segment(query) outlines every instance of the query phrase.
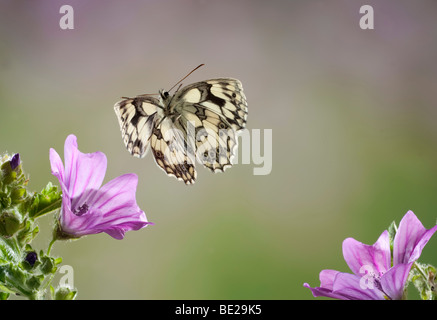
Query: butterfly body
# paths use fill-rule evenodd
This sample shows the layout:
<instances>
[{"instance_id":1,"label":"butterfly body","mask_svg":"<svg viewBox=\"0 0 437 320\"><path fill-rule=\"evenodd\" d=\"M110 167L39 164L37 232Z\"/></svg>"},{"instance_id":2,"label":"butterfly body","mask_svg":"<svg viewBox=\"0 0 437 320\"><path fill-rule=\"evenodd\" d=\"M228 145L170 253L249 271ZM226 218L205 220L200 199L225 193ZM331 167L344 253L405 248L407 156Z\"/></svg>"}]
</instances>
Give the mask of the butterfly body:
<instances>
[{"instance_id":1,"label":"butterfly body","mask_svg":"<svg viewBox=\"0 0 437 320\"><path fill-rule=\"evenodd\" d=\"M114 107L119 123L124 142L129 152L136 157L144 157L150 146L157 165L169 175L190 184L194 183L196 176L195 163L196 159L213 172L223 171L232 165L232 159L236 152L238 132L245 128L247 116L247 103L240 81L232 78L218 78L195 83L183 87L173 95L164 90L160 90L157 98L150 95L140 95L133 98L126 98L116 103Z\"/></svg>"}]
</instances>

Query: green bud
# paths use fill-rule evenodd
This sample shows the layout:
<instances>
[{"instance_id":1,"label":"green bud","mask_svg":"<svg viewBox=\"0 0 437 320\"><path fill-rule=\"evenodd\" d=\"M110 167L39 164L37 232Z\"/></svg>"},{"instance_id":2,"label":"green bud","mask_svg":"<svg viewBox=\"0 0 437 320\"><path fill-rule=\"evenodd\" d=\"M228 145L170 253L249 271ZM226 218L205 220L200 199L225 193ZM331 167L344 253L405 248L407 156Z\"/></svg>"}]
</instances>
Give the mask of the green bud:
<instances>
[{"instance_id":1,"label":"green bud","mask_svg":"<svg viewBox=\"0 0 437 320\"><path fill-rule=\"evenodd\" d=\"M41 250L40 254L40 258L41 264L39 267L42 273L46 275L51 274L53 274L57 271L58 267L56 266L62 262L62 258L55 258L47 256L44 256L42 250Z\"/></svg>"},{"instance_id":2,"label":"green bud","mask_svg":"<svg viewBox=\"0 0 437 320\"><path fill-rule=\"evenodd\" d=\"M4 209L10 207L12 203L12 199L9 196L9 195L3 192L0 192L0 209Z\"/></svg>"},{"instance_id":3,"label":"green bud","mask_svg":"<svg viewBox=\"0 0 437 320\"><path fill-rule=\"evenodd\" d=\"M52 286L51 290L52 294L52 298L55 300L73 300L76 298L77 294L77 290L72 290L70 287L66 286L61 286L54 290Z\"/></svg>"},{"instance_id":4,"label":"green bud","mask_svg":"<svg viewBox=\"0 0 437 320\"><path fill-rule=\"evenodd\" d=\"M31 290L38 290L40 287L44 279L44 276L42 275L34 275L36 276L31 276L26 282L27 287Z\"/></svg>"},{"instance_id":5,"label":"green bud","mask_svg":"<svg viewBox=\"0 0 437 320\"><path fill-rule=\"evenodd\" d=\"M0 217L0 235L4 236L5 237L10 237L14 235L21 227L22 226L21 215L15 210L11 210L9 211L3 212Z\"/></svg>"},{"instance_id":6,"label":"green bud","mask_svg":"<svg viewBox=\"0 0 437 320\"><path fill-rule=\"evenodd\" d=\"M13 170L12 169L10 162L11 161L5 161L0 167L1 172L0 176L1 178L1 182L6 185L12 183L17 177L17 172Z\"/></svg>"},{"instance_id":7,"label":"green bud","mask_svg":"<svg viewBox=\"0 0 437 320\"><path fill-rule=\"evenodd\" d=\"M15 204L19 203L23 201L27 195L27 192L25 188L13 188L10 195L11 201L11 202Z\"/></svg>"},{"instance_id":8,"label":"green bud","mask_svg":"<svg viewBox=\"0 0 437 320\"><path fill-rule=\"evenodd\" d=\"M18 243L19 243L21 247L22 247L29 243L35 238L39 231L39 227L35 225L34 221L30 219L27 219L23 222L22 229L18 232L17 237Z\"/></svg>"}]
</instances>

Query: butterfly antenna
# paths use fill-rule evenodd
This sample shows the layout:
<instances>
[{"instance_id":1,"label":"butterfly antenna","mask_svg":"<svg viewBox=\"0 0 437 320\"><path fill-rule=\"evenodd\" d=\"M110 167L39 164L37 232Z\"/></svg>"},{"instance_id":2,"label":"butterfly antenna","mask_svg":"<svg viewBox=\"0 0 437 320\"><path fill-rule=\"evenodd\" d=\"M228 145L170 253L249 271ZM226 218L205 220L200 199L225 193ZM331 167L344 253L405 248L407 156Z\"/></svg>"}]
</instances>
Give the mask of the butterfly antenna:
<instances>
[{"instance_id":1,"label":"butterfly antenna","mask_svg":"<svg viewBox=\"0 0 437 320\"><path fill-rule=\"evenodd\" d=\"M179 90L182 86L182 82L181 85L180 83L178 87L175 92L175 93L179 91Z\"/></svg>"},{"instance_id":2,"label":"butterfly antenna","mask_svg":"<svg viewBox=\"0 0 437 320\"><path fill-rule=\"evenodd\" d=\"M157 95L160 93L155 93L151 94L142 94L137 96L137 97L141 97L150 96Z\"/></svg>"},{"instance_id":3,"label":"butterfly antenna","mask_svg":"<svg viewBox=\"0 0 437 320\"><path fill-rule=\"evenodd\" d=\"M179 81L172 87L166 92L169 92L177 85L185 79L190 75L196 70L201 67L205 65L203 64L201 64L195 68L190 72L183 78Z\"/></svg>"}]
</instances>

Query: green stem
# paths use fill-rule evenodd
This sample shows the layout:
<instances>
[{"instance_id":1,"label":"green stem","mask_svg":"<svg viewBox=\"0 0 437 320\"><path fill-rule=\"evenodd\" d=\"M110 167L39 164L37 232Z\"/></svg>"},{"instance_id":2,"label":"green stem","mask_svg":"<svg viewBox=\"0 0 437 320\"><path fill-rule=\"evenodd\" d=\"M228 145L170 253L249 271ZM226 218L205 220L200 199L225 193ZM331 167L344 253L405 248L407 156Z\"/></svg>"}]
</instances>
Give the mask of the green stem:
<instances>
[{"instance_id":1,"label":"green stem","mask_svg":"<svg viewBox=\"0 0 437 320\"><path fill-rule=\"evenodd\" d=\"M427 283L428 281L428 276L424 270L415 262L413 263L413 267L415 267L421 274L426 281Z\"/></svg>"},{"instance_id":2,"label":"green stem","mask_svg":"<svg viewBox=\"0 0 437 320\"><path fill-rule=\"evenodd\" d=\"M51 255L50 254L51 249L56 240L55 236L50 243L48 248L47 251L47 256Z\"/></svg>"}]
</instances>

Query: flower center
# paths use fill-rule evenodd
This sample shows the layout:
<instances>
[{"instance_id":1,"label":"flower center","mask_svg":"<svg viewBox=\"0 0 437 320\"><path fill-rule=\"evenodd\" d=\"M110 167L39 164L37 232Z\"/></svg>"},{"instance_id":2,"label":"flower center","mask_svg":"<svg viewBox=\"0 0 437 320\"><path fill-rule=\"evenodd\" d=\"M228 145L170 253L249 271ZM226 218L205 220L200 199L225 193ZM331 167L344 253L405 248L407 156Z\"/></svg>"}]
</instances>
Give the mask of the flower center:
<instances>
[{"instance_id":1,"label":"flower center","mask_svg":"<svg viewBox=\"0 0 437 320\"><path fill-rule=\"evenodd\" d=\"M73 211L74 214L78 216L80 216L84 214L88 211L89 207L85 202L82 206L80 206Z\"/></svg>"},{"instance_id":2,"label":"flower center","mask_svg":"<svg viewBox=\"0 0 437 320\"><path fill-rule=\"evenodd\" d=\"M387 300L391 300L391 299L386 293L383 289L381 283L380 278L381 280L382 273L381 275L377 275L373 273L372 275L373 277L374 285L377 289L383 293L384 293L385 297Z\"/></svg>"}]
</instances>

